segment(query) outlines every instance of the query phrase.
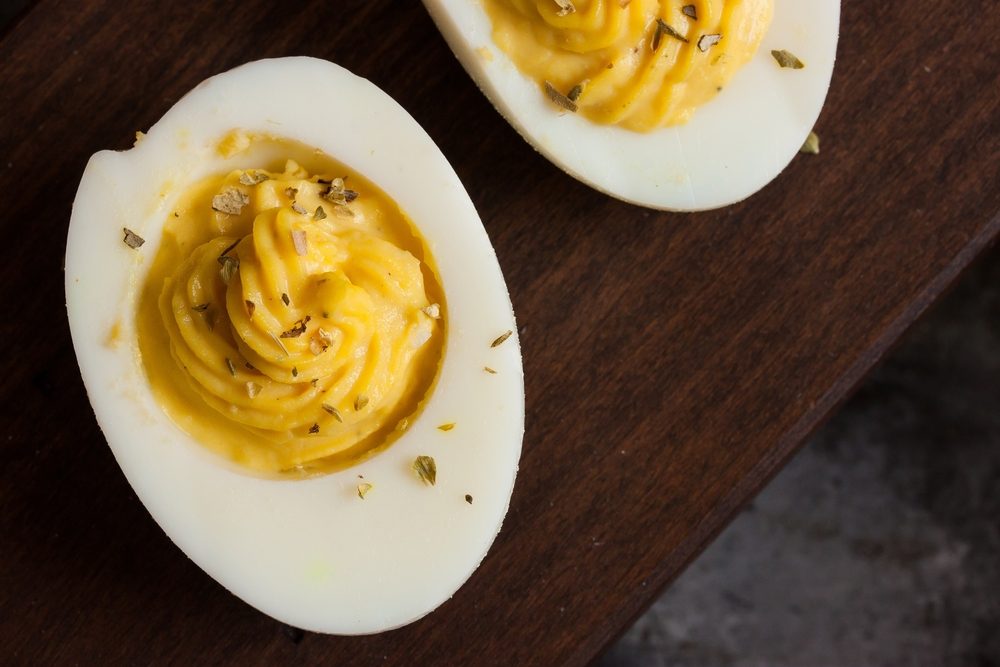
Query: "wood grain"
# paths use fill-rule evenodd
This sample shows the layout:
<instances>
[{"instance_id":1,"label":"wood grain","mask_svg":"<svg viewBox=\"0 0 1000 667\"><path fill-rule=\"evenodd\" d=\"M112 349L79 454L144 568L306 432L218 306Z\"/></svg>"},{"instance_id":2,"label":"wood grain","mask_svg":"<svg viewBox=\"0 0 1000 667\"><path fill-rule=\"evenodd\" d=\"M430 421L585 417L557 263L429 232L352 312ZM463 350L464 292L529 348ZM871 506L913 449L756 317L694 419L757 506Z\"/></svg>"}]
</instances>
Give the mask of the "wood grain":
<instances>
[{"instance_id":1,"label":"wood grain","mask_svg":"<svg viewBox=\"0 0 1000 667\"><path fill-rule=\"evenodd\" d=\"M250 0L233 3L167 2L83 3L42 0L0 39L0 192L4 193L0 274L6 296L0 393L3 480L0 495L0 660L17 664L445 664L578 665L591 660L638 615L781 465L911 324L1000 233L1000 15L990 2L845 2L838 67L821 122L822 156L800 156L774 183L742 205L695 215L657 214L609 199L577 183L533 152L493 110L465 75L419 4L387 1L298 5ZM71 202L87 156L101 148L125 148L196 82L248 60L292 53L328 58L375 82L407 108L443 149L470 192L497 250L522 329L528 412L521 471L505 527L483 565L453 599L427 618L397 631L366 638L321 637L285 627L237 600L197 568L164 536L132 493L104 443L80 382L65 320L61 264Z\"/></svg>"}]
</instances>

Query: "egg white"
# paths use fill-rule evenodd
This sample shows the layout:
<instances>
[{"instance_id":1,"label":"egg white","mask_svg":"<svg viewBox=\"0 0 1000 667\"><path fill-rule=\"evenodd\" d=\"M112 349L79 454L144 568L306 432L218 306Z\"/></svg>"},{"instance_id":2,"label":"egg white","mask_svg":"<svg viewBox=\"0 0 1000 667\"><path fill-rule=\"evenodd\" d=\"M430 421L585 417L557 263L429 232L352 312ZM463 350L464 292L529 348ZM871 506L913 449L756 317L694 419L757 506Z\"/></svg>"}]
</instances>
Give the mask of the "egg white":
<instances>
[{"instance_id":1,"label":"egg white","mask_svg":"<svg viewBox=\"0 0 1000 667\"><path fill-rule=\"evenodd\" d=\"M679 211L709 210L735 203L757 192L777 176L795 156L818 118L831 80L839 33L840 0L775 0L774 19L755 57L736 73L725 89L713 100L697 109L688 124L642 133L594 123L579 115L560 111L542 93L537 82L524 76L492 39L492 23L479 0L424 0L425 6L461 63L500 113L540 153L576 179L614 197L646 207ZM803 70L780 69L771 55L771 50L789 50L807 64Z\"/></svg>"},{"instance_id":2,"label":"egg white","mask_svg":"<svg viewBox=\"0 0 1000 667\"><path fill-rule=\"evenodd\" d=\"M272 617L306 630L340 634L372 633L403 625L425 615L450 597L475 570L496 536L506 513L517 469L524 426L523 376L513 311L495 253L468 195L443 154L407 112L373 84L329 62L307 57L256 61L206 80L182 99L129 152L97 152L86 167L73 207L66 252L66 299L72 335L83 378L98 421L117 460L137 495L166 534L198 565L236 595ZM421 415L398 441L377 456L353 468L322 477L296 481L260 479L223 461L179 431L158 405L145 378L135 342L135 303L160 241L162 224L187 183L232 169L260 166L259 154L222 158L215 149L220 138L234 128L301 141L350 166L387 192L419 227L437 263L447 303L447 334L440 377ZM437 486L425 486L409 468L417 455L433 455L438 468ZM138 251L122 243L122 227L128 227L147 240ZM507 329L516 332L496 349L489 344ZM375 484L363 501L356 494L361 481ZM116 322L121 332L118 345L108 338ZM445 433L435 427L452 421L457 427Z\"/></svg>"}]
</instances>

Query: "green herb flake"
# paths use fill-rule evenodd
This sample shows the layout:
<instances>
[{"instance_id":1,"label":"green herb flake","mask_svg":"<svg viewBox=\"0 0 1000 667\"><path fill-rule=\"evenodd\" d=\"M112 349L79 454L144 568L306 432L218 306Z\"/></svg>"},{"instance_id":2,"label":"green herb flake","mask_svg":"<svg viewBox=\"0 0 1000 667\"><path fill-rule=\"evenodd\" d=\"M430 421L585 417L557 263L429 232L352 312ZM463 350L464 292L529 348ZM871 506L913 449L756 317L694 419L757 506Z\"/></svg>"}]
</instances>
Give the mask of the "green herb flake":
<instances>
[{"instance_id":1,"label":"green herb flake","mask_svg":"<svg viewBox=\"0 0 1000 667\"><path fill-rule=\"evenodd\" d=\"M800 153L816 155L820 153L820 137L814 132L810 132L800 150Z\"/></svg>"},{"instance_id":2,"label":"green herb flake","mask_svg":"<svg viewBox=\"0 0 1000 667\"><path fill-rule=\"evenodd\" d=\"M364 482L357 485L357 493L359 498L363 500L368 492L373 488L373 484L366 482Z\"/></svg>"},{"instance_id":3,"label":"green herb flake","mask_svg":"<svg viewBox=\"0 0 1000 667\"><path fill-rule=\"evenodd\" d=\"M658 17L656 27L651 43L651 47L653 51L657 50L660 44L662 36L666 35L685 43L689 43L688 39L675 29Z\"/></svg>"},{"instance_id":4,"label":"green herb flake","mask_svg":"<svg viewBox=\"0 0 1000 667\"><path fill-rule=\"evenodd\" d=\"M245 171L240 175L239 180L240 184L247 186L251 186L256 185L269 179L270 178L266 173Z\"/></svg>"},{"instance_id":5,"label":"green herb flake","mask_svg":"<svg viewBox=\"0 0 1000 667\"><path fill-rule=\"evenodd\" d=\"M317 206L317 207L313 215L313 219L317 221L322 220L327 218L327 215L325 211L322 206Z\"/></svg>"},{"instance_id":6,"label":"green herb flake","mask_svg":"<svg viewBox=\"0 0 1000 667\"><path fill-rule=\"evenodd\" d=\"M509 330L494 339L490 346L492 348L496 348L502 344L511 336L513 332L512 330Z\"/></svg>"},{"instance_id":7,"label":"green herb flake","mask_svg":"<svg viewBox=\"0 0 1000 667\"><path fill-rule=\"evenodd\" d=\"M446 423L438 426L437 429L445 432L450 431L454 429L456 425L455 423Z\"/></svg>"},{"instance_id":8,"label":"green herb flake","mask_svg":"<svg viewBox=\"0 0 1000 667\"><path fill-rule=\"evenodd\" d=\"M433 457L422 455L416 458L411 466L412 469L425 484L431 485L435 485L437 472L436 463Z\"/></svg>"},{"instance_id":9,"label":"green herb flake","mask_svg":"<svg viewBox=\"0 0 1000 667\"><path fill-rule=\"evenodd\" d=\"M309 434L318 434L320 430L318 423L314 423L309 429Z\"/></svg>"},{"instance_id":10,"label":"green herb flake","mask_svg":"<svg viewBox=\"0 0 1000 667\"><path fill-rule=\"evenodd\" d=\"M219 263L221 264L220 274L224 283L228 284L235 275L239 268L239 259L235 257L225 255L218 258Z\"/></svg>"},{"instance_id":11,"label":"green herb flake","mask_svg":"<svg viewBox=\"0 0 1000 667\"><path fill-rule=\"evenodd\" d=\"M776 61L782 68L799 69L803 69L805 66L803 62L793 54L786 50L772 50L771 54Z\"/></svg>"},{"instance_id":12,"label":"green herb flake","mask_svg":"<svg viewBox=\"0 0 1000 667\"><path fill-rule=\"evenodd\" d=\"M281 294L281 299L285 306L289 306L290 305L290 301L289 297L286 292Z\"/></svg>"},{"instance_id":13,"label":"green herb flake","mask_svg":"<svg viewBox=\"0 0 1000 667\"><path fill-rule=\"evenodd\" d=\"M225 363L231 376L236 377L236 369L234 364L232 360L228 357L225 358Z\"/></svg>"},{"instance_id":14,"label":"green herb flake","mask_svg":"<svg viewBox=\"0 0 1000 667\"><path fill-rule=\"evenodd\" d=\"M307 315L303 318L296 321L293 327L281 333L279 338L296 338L302 335L306 330L307 323L312 319Z\"/></svg>"},{"instance_id":15,"label":"green herb flake","mask_svg":"<svg viewBox=\"0 0 1000 667\"><path fill-rule=\"evenodd\" d=\"M291 373L293 377L297 377L298 376L298 372L297 367L293 366L291 370Z\"/></svg>"},{"instance_id":16,"label":"green herb flake","mask_svg":"<svg viewBox=\"0 0 1000 667\"><path fill-rule=\"evenodd\" d=\"M359 411L369 404L369 398L365 395L362 394L357 396L354 402L354 407L355 411Z\"/></svg>"},{"instance_id":17,"label":"green herb flake","mask_svg":"<svg viewBox=\"0 0 1000 667\"><path fill-rule=\"evenodd\" d=\"M575 13L576 9L572 1L570 0L554 0L555 4L558 5L559 9L555 14L560 17Z\"/></svg>"},{"instance_id":18,"label":"green herb flake","mask_svg":"<svg viewBox=\"0 0 1000 667\"><path fill-rule=\"evenodd\" d=\"M698 41L697 44L698 49L702 52L706 52L721 41L721 34L716 33L714 34L706 34L701 36Z\"/></svg>"},{"instance_id":19,"label":"green herb flake","mask_svg":"<svg viewBox=\"0 0 1000 667\"><path fill-rule=\"evenodd\" d=\"M343 423L343 419L341 414L338 409L333 406L326 403L323 403L321 406L323 410L334 417L338 422Z\"/></svg>"},{"instance_id":20,"label":"green herb flake","mask_svg":"<svg viewBox=\"0 0 1000 667\"><path fill-rule=\"evenodd\" d=\"M261 385L252 381L248 381L245 386L249 398L253 399L258 395L262 389Z\"/></svg>"},{"instance_id":21,"label":"green herb flake","mask_svg":"<svg viewBox=\"0 0 1000 667\"><path fill-rule=\"evenodd\" d=\"M473 502L473 496L470 494L465 494L464 498L467 503L471 505Z\"/></svg>"},{"instance_id":22,"label":"green herb flake","mask_svg":"<svg viewBox=\"0 0 1000 667\"><path fill-rule=\"evenodd\" d=\"M123 242L131 249L138 249L145 243L144 239L127 228L123 228L124 234Z\"/></svg>"},{"instance_id":23,"label":"green herb flake","mask_svg":"<svg viewBox=\"0 0 1000 667\"><path fill-rule=\"evenodd\" d=\"M247 194L236 188L231 187L214 196L211 205L214 210L229 215L239 215L244 207L249 204L250 200Z\"/></svg>"},{"instance_id":24,"label":"green herb flake","mask_svg":"<svg viewBox=\"0 0 1000 667\"><path fill-rule=\"evenodd\" d=\"M491 374L497 374L496 370L490 367L484 365L483 369L486 373Z\"/></svg>"},{"instance_id":25,"label":"green herb flake","mask_svg":"<svg viewBox=\"0 0 1000 667\"><path fill-rule=\"evenodd\" d=\"M578 108L577 104L555 88L553 84L545 80L544 85L545 92L547 96L553 103L566 110L572 112L576 112Z\"/></svg>"}]
</instances>

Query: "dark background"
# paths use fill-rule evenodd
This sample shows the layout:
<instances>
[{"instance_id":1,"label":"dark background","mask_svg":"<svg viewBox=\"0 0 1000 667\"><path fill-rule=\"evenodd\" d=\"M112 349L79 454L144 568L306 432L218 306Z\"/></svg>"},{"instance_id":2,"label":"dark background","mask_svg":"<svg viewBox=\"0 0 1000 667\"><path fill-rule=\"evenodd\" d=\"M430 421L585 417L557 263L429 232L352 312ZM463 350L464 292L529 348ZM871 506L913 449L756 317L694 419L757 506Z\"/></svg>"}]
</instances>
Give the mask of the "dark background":
<instances>
[{"instance_id":1,"label":"dark background","mask_svg":"<svg viewBox=\"0 0 1000 667\"><path fill-rule=\"evenodd\" d=\"M609 652L598 663L603 667L641 665L1000 665L1000 454L1000 253L994 248L962 279L955 290L912 330L860 390ZM24 0L0 0L0 30L27 4Z\"/></svg>"}]
</instances>

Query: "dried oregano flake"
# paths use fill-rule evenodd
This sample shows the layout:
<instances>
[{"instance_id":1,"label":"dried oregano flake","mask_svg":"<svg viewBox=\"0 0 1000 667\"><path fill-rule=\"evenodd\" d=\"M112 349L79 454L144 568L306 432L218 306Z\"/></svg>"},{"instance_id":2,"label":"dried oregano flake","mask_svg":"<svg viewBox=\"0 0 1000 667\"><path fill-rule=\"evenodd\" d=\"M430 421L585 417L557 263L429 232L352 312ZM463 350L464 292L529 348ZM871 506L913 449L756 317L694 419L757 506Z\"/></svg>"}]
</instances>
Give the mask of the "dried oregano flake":
<instances>
[{"instance_id":1,"label":"dried oregano flake","mask_svg":"<svg viewBox=\"0 0 1000 667\"><path fill-rule=\"evenodd\" d=\"M225 363L229 372L231 376L236 377L236 369L234 364L232 360L228 357L225 358Z\"/></svg>"},{"instance_id":2,"label":"dried oregano flake","mask_svg":"<svg viewBox=\"0 0 1000 667\"><path fill-rule=\"evenodd\" d=\"M411 468L424 483L433 486L436 482L436 463L433 457L423 455L416 457Z\"/></svg>"},{"instance_id":3,"label":"dried oregano flake","mask_svg":"<svg viewBox=\"0 0 1000 667\"><path fill-rule=\"evenodd\" d=\"M251 399L255 398L259 394L262 389L261 385L252 381L248 381L245 386L248 395Z\"/></svg>"},{"instance_id":4,"label":"dried oregano flake","mask_svg":"<svg viewBox=\"0 0 1000 667\"><path fill-rule=\"evenodd\" d=\"M509 330L499 336L491 343L490 347L495 348L502 344L511 336L513 332L512 330Z\"/></svg>"},{"instance_id":5,"label":"dried oregano flake","mask_svg":"<svg viewBox=\"0 0 1000 667\"><path fill-rule=\"evenodd\" d=\"M314 423L310 428L309 430L309 434L318 434L320 430L318 423Z\"/></svg>"},{"instance_id":6,"label":"dried oregano flake","mask_svg":"<svg viewBox=\"0 0 1000 667\"><path fill-rule=\"evenodd\" d=\"M355 399L354 403L354 407L355 411L359 411L369 404L369 399L366 395L360 394Z\"/></svg>"},{"instance_id":7,"label":"dried oregano flake","mask_svg":"<svg viewBox=\"0 0 1000 667\"><path fill-rule=\"evenodd\" d=\"M557 16L565 16L573 13L577 10L571 0L554 0L555 4L558 5L559 9L557 12Z\"/></svg>"},{"instance_id":8,"label":"dried oregano flake","mask_svg":"<svg viewBox=\"0 0 1000 667\"><path fill-rule=\"evenodd\" d=\"M548 81L544 81L544 87L547 97L554 103L564 109L571 112L576 112L578 108L577 104L570 99L555 88L553 84Z\"/></svg>"},{"instance_id":9,"label":"dried oregano flake","mask_svg":"<svg viewBox=\"0 0 1000 667\"><path fill-rule=\"evenodd\" d=\"M218 260L221 265L220 274L224 283L228 284L236 273L239 267L239 259L227 255L225 255L218 258Z\"/></svg>"},{"instance_id":10,"label":"dried oregano flake","mask_svg":"<svg viewBox=\"0 0 1000 667\"><path fill-rule=\"evenodd\" d=\"M454 429L457 423L450 423L440 424L437 428L442 431L446 432Z\"/></svg>"},{"instance_id":11,"label":"dried oregano flake","mask_svg":"<svg viewBox=\"0 0 1000 667\"><path fill-rule=\"evenodd\" d=\"M237 188L231 187L214 196L212 200L212 208L217 211L223 213L233 215L239 214L244 206L249 204L250 200L248 195Z\"/></svg>"},{"instance_id":12,"label":"dried oregano flake","mask_svg":"<svg viewBox=\"0 0 1000 667\"><path fill-rule=\"evenodd\" d=\"M250 186L256 185L271 178L266 173L260 172L252 172L246 171L240 174L239 181L241 185Z\"/></svg>"},{"instance_id":13,"label":"dried oregano flake","mask_svg":"<svg viewBox=\"0 0 1000 667\"><path fill-rule=\"evenodd\" d=\"M123 242L131 249L138 249L145 243L144 239L136 234L128 228L123 228L124 234Z\"/></svg>"},{"instance_id":14,"label":"dried oregano flake","mask_svg":"<svg viewBox=\"0 0 1000 667\"><path fill-rule=\"evenodd\" d=\"M343 419L341 414L337 408L324 402L321 406L323 410L334 417L338 422L343 423Z\"/></svg>"},{"instance_id":15,"label":"dried oregano flake","mask_svg":"<svg viewBox=\"0 0 1000 667\"><path fill-rule=\"evenodd\" d=\"M776 61L782 68L801 69L805 67L804 63L792 53L786 50L772 50L771 53Z\"/></svg>"},{"instance_id":16,"label":"dried oregano flake","mask_svg":"<svg viewBox=\"0 0 1000 667\"><path fill-rule=\"evenodd\" d=\"M715 34L707 34L700 37L697 43L699 50L703 52L707 52L712 47L721 41L721 35L717 33Z\"/></svg>"},{"instance_id":17,"label":"dried oregano flake","mask_svg":"<svg viewBox=\"0 0 1000 667\"><path fill-rule=\"evenodd\" d=\"M819 137L816 133L811 131L800 149L800 153L811 154L815 155L820 153L820 141Z\"/></svg>"},{"instance_id":18,"label":"dried oregano flake","mask_svg":"<svg viewBox=\"0 0 1000 667\"><path fill-rule=\"evenodd\" d=\"M367 493L373 488L373 484L366 482L364 482L357 485L357 493L360 499L364 499Z\"/></svg>"},{"instance_id":19,"label":"dried oregano flake","mask_svg":"<svg viewBox=\"0 0 1000 667\"><path fill-rule=\"evenodd\" d=\"M281 333L279 338L295 338L303 334L306 330L306 326L311 319L307 314L304 318L297 320L291 328Z\"/></svg>"}]
</instances>

